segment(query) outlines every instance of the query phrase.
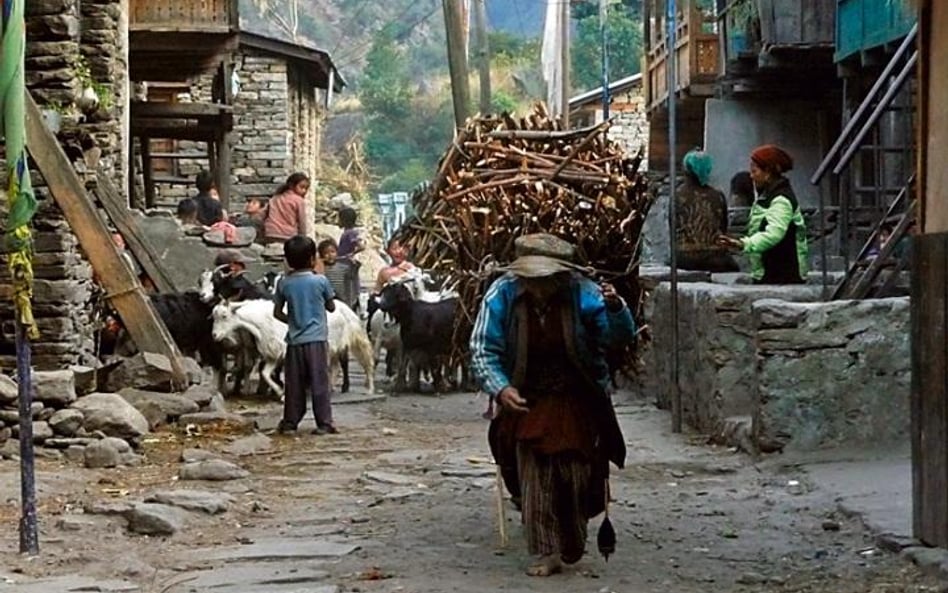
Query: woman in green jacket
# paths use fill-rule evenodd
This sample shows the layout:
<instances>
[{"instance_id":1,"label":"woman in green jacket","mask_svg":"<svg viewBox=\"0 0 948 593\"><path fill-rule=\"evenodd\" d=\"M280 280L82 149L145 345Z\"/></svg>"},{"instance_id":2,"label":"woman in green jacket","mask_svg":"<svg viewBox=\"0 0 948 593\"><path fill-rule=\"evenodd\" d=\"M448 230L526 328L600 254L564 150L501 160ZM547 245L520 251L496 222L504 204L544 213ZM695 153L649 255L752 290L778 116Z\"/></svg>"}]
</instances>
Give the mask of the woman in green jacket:
<instances>
[{"instance_id":1,"label":"woman in green jacket","mask_svg":"<svg viewBox=\"0 0 948 593\"><path fill-rule=\"evenodd\" d=\"M751 276L756 284L804 284L808 268L808 251L805 226L801 210L788 180L784 175L793 168L793 160L787 153L775 145L766 145L756 148L751 154L750 174L759 195L751 209L745 238L737 239L723 235L718 237L719 244L741 251L748 255L751 266Z\"/></svg>"}]
</instances>

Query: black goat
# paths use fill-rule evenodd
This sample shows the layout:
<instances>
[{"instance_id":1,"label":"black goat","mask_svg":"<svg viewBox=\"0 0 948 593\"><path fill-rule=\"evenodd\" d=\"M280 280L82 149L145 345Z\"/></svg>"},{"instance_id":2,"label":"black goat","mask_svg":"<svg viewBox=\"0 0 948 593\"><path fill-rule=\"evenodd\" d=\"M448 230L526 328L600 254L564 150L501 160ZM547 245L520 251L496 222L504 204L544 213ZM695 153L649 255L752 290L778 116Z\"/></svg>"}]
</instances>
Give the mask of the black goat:
<instances>
[{"instance_id":1,"label":"black goat","mask_svg":"<svg viewBox=\"0 0 948 593\"><path fill-rule=\"evenodd\" d=\"M378 300L379 309L390 314L399 322L403 352L394 391L405 391L404 379L409 359L413 364L408 386L410 391L418 392L420 388L420 367L430 368L434 385L436 391L443 392L448 390L442 371L451 352L455 316L458 300L453 298L433 303L414 300L409 289L401 283L392 283L383 288Z\"/></svg>"},{"instance_id":2,"label":"black goat","mask_svg":"<svg viewBox=\"0 0 948 593\"><path fill-rule=\"evenodd\" d=\"M212 335L211 305L204 302L198 292L190 291L181 293L150 294L151 302L181 353L192 358L198 358L202 366L210 367L217 373L219 383L223 375L223 356L220 348L214 341ZM120 353L130 353L135 350L125 329L118 340L115 350Z\"/></svg>"}]
</instances>

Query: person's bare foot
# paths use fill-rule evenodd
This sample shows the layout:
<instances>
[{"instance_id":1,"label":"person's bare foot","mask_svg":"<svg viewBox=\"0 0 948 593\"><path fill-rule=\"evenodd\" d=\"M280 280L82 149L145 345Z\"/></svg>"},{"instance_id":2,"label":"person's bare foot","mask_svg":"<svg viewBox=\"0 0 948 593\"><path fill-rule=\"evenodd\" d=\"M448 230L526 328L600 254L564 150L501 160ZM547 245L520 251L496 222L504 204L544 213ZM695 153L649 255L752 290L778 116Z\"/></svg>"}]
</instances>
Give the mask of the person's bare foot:
<instances>
[{"instance_id":1,"label":"person's bare foot","mask_svg":"<svg viewBox=\"0 0 948 593\"><path fill-rule=\"evenodd\" d=\"M546 577L561 572L563 565L558 555L546 555L541 557L537 563L528 567L526 571L527 575L538 577Z\"/></svg>"}]
</instances>

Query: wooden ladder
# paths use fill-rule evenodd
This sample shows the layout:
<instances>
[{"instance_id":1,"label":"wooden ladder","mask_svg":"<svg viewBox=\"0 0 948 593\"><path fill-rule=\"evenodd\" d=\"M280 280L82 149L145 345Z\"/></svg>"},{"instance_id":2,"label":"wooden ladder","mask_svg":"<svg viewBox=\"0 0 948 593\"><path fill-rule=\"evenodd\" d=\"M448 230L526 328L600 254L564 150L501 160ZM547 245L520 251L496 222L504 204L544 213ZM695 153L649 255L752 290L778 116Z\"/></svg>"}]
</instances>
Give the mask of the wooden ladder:
<instances>
[{"instance_id":1,"label":"wooden ladder","mask_svg":"<svg viewBox=\"0 0 948 593\"><path fill-rule=\"evenodd\" d=\"M844 279L834 292L832 299L863 299L873 296L876 281L883 269L891 268L891 273L884 283L882 290L886 290L892 286L899 274L907 265L907 258L899 258L894 267L890 265L897 245L905 236L915 217L916 198L908 199L914 192L916 175L912 175L888 209L885 216L878 222L855 260L850 266ZM866 265L866 260L872 247L876 243L883 224L894 217L898 217L898 221L889 239L879 252L877 256ZM907 200L909 204L903 206Z\"/></svg>"},{"instance_id":2,"label":"wooden ladder","mask_svg":"<svg viewBox=\"0 0 948 593\"><path fill-rule=\"evenodd\" d=\"M166 327L156 312L134 272L126 263L111 237L111 233L99 214L94 201L87 193L85 187L55 136L46 126L41 111L27 91L26 98L26 118L27 148L46 182L53 197L60 208L107 293L107 297L118 312L135 343L141 351L158 353L167 357L172 365L175 388L182 389L188 385L187 376L182 356Z\"/></svg>"}]
</instances>

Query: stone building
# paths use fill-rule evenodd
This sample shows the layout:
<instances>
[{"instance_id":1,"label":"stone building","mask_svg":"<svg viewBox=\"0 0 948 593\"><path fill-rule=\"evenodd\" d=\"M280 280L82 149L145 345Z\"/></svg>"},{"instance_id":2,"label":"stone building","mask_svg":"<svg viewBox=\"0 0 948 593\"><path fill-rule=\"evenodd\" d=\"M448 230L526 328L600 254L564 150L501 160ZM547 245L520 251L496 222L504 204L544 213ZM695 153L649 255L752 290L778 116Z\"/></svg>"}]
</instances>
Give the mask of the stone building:
<instances>
[{"instance_id":1,"label":"stone building","mask_svg":"<svg viewBox=\"0 0 948 593\"><path fill-rule=\"evenodd\" d=\"M116 181L124 184L127 168L127 107L128 94L127 55L128 19L119 0L33 0L26 5L27 42L26 49L26 80L29 90L44 114L50 127L56 129L68 155L85 168L100 167ZM97 296L92 270L60 209L50 197L39 174L34 172L33 177L39 208L34 219L35 277L34 310L41 336L33 345L33 363L37 369L54 369L93 362L96 351L94 333ZM0 271L0 371L5 372L15 368L12 293L6 262L1 261Z\"/></svg>"},{"instance_id":2,"label":"stone building","mask_svg":"<svg viewBox=\"0 0 948 593\"><path fill-rule=\"evenodd\" d=\"M318 156L321 117L334 92L340 90L344 83L335 71L328 54L320 50L268 38L250 33L240 33L237 50L233 55L233 74L230 80L234 123L231 142L230 173L233 209L239 209L242 198L249 196L270 196L291 172L301 171L314 178ZM153 138L151 148L155 187L154 207L172 208L184 197L194 195L193 180L200 169L209 167L209 150L206 142L158 140ZM215 76L208 74L183 83L148 84L147 101L209 101Z\"/></svg>"},{"instance_id":3,"label":"stone building","mask_svg":"<svg viewBox=\"0 0 948 593\"><path fill-rule=\"evenodd\" d=\"M643 167L647 165L648 135L648 122L642 85L642 74L636 74L610 83L608 90L610 99L609 116L614 121L609 131L610 138L622 144L628 154L632 155L642 150L646 157L643 161ZM602 106L602 86L570 99L571 124L580 127L594 125L604 121L604 112Z\"/></svg>"}]
</instances>

